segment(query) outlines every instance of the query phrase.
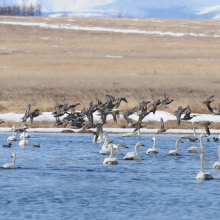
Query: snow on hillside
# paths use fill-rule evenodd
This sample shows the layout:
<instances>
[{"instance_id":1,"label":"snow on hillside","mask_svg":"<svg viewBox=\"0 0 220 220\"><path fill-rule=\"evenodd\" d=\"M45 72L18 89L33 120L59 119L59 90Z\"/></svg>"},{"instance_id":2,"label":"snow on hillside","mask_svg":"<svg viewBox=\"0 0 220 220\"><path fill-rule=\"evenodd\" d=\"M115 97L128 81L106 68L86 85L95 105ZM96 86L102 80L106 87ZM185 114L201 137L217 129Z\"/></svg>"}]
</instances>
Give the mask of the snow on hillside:
<instances>
[{"instance_id":1,"label":"snow on hillside","mask_svg":"<svg viewBox=\"0 0 220 220\"><path fill-rule=\"evenodd\" d=\"M186 0L188 1L182 0L140 0L136 1L132 0L61 0L0 0L0 5L5 5L24 4L28 5L33 4L41 4L44 15L62 15L65 11L65 13L78 16L93 17L112 17L119 16L126 17L149 18L218 18L220 15L220 4L219 0Z\"/></svg>"}]
</instances>

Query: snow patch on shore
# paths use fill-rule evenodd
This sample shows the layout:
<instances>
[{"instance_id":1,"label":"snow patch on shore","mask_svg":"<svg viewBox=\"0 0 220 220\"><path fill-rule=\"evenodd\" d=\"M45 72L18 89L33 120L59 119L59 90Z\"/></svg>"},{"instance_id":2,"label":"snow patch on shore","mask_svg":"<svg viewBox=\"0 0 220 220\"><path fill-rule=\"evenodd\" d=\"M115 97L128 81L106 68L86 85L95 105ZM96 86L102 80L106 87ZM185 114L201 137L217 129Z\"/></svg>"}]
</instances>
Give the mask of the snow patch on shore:
<instances>
[{"instance_id":1,"label":"snow patch on shore","mask_svg":"<svg viewBox=\"0 0 220 220\"><path fill-rule=\"evenodd\" d=\"M206 35L202 33L201 34L189 33L184 33L178 32L176 33L172 32L152 31L145 30L129 29L131 30L125 29L106 28L98 27L89 27L71 26L67 26L55 24L40 23L30 22L17 22L5 21L1 21L0 24L18 25L27 26L37 26L41 28L61 29L81 30L82 31L95 31L110 32L128 34L135 34L154 35L159 35L163 36L166 35L174 37L185 37L183 36L192 37L203 37L220 38L220 35Z\"/></svg>"}]
</instances>

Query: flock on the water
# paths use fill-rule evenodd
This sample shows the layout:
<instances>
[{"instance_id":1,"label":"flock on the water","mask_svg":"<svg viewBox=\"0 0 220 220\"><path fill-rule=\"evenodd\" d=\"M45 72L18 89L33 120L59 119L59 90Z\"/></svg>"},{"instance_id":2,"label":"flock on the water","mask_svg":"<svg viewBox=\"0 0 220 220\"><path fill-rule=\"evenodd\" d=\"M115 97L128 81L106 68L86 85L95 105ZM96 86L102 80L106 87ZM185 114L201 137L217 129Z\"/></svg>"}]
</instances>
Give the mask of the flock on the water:
<instances>
[{"instance_id":1,"label":"flock on the water","mask_svg":"<svg viewBox=\"0 0 220 220\"><path fill-rule=\"evenodd\" d=\"M143 119L151 113L155 114L157 107L171 104L174 100L169 98L165 93L164 95L164 99L151 102L149 101L143 101L139 104L139 108L134 107L122 114L123 111L118 109L122 101L128 103L125 97L116 98L110 95L106 95L106 101L102 102L99 98L96 97L97 103L90 102L87 108L84 107L81 111L76 111L75 109L80 103L69 105L66 99L64 99L64 104L62 105L55 101L55 109L52 113L56 120L54 126L62 126L66 127L69 123L73 129L81 129L84 131L91 128L96 128L96 132L92 132L94 136L93 141L94 144L103 143L100 153L101 154L110 156L104 160L103 164L112 165L118 164L117 158L113 158L114 155L118 156L122 154L119 149L120 147L129 148L123 143L117 145L113 144L114 140L108 137L108 133L103 131L103 125L107 123L107 116L111 114L115 123L117 123L121 113L123 116L127 123L123 128L134 128L134 132L122 134L123 137L136 137L140 138L141 134L140 129L147 125L143 123ZM205 134L201 134L198 140L195 129L195 125L199 122L192 122L194 134L180 136L182 137L176 141L175 150L170 150L168 153L169 156L177 156L181 155L178 145L179 143L183 143L182 139L187 139L191 142L200 142L200 147L190 147L188 150L189 153L201 153L201 172L197 175L196 179L202 179L206 180L214 178L210 173L204 173L203 162L204 147L202 142L202 138L207 136ZM8 137L7 141L18 141L16 134L21 132L20 138L22 138L19 143L20 146L25 146L30 145L30 141L26 139L30 137L26 131L29 126L22 124L21 128L16 129L13 125L13 135ZM191 115L191 110L189 106L185 108L179 106L175 113L178 127L182 120L190 120L196 115ZM31 105L29 104L23 117L21 118L22 122L26 122L29 117L32 124L34 119L40 115L41 115L40 111L37 109L30 111ZM145 145L139 141L135 146L135 152L129 152L122 158L125 160L141 160L141 156L138 151L139 147ZM148 149L145 153L149 154L157 154L160 152L156 147L156 137L152 137L152 141L154 141L153 147ZM12 153L13 163L4 165L3 168L10 168L14 169L18 167L15 165L16 153ZM214 96L211 96L203 102L207 107L209 111L214 112L210 105ZM201 124L205 128L207 135L210 135L209 125L213 122L208 121ZM97 111L102 122L95 122L93 119L93 114ZM162 116L161 119L161 127L158 131L158 133L162 133L166 131ZM138 113L138 121L134 122L130 117L134 113ZM216 162L213 167L215 169L220 169L220 162ZM214 142L220 142L217 137L212 138ZM7 145L3 145L3 147L12 147L11 142ZM220 105L219 107L219 111L214 113L220 116ZM40 147L40 144L36 145L32 147ZM218 152L220 159L220 146ZM181 117L184 112L185 112L185 116ZM59 117L64 116L62 120ZM152 108L148 111L148 107ZM67 111L71 109L71 113ZM208 137L206 141L210 141ZM105 137L102 137L104 133Z\"/></svg>"}]
</instances>

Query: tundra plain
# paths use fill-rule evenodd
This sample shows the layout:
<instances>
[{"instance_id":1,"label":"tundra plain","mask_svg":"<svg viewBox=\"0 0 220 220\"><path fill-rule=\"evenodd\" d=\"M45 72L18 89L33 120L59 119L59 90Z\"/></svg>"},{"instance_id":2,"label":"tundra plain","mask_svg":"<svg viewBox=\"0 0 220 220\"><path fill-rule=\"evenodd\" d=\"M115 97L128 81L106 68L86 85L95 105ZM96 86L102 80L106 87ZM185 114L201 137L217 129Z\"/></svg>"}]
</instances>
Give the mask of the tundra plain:
<instances>
[{"instance_id":1,"label":"tundra plain","mask_svg":"<svg viewBox=\"0 0 220 220\"><path fill-rule=\"evenodd\" d=\"M210 106L217 111L220 100L219 88L220 84L220 31L219 20L183 20L102 18L89 18L67 17L60 18L38 17L0 17L0 113L11 112L23 113L30 102L33 109L38 107L42 112L54 110L54 101L63 102L64 96L71 103L81 102L81 105L76 110L80 110L91 101L95 102L96 96L104 101L106 94L127 98L128 104L124 103L118 108L126 110L139 104L142 100L154 101L163 98L164 91L174 102L170 105L157 108L158 110L167 111L173 113L180 105L185 108L188 104L193 112L202 113L210 113L202 102L211 95L215 95L214 101ZM191 128L191 123L185 122L182 126Z\"/></svg>"}]
</instances>

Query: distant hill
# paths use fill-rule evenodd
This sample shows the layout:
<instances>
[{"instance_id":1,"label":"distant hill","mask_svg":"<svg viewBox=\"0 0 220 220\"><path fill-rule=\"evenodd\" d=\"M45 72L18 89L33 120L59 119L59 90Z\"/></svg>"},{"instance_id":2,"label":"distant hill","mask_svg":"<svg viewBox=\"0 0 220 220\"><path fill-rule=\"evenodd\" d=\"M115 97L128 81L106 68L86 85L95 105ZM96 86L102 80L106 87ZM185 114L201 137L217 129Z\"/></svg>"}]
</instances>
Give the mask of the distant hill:
<instances>
[{"instance_id":1,"label":"distant hill","mask_svg":"<svg viewBox=\"0 0 220 220\"><path fill-rule=\"evenodd\" d=\"M10 6L18 4L42 4L42 9L43 15L50 15L57 16L61 15L65 13L75 15L73 16L96 17L123 17L146 18L167 18L190 19L207 19L220 18L220 0L154 0L87 0L0 0L0 5L10 5Z\"/></svg>"}]
</instances>

